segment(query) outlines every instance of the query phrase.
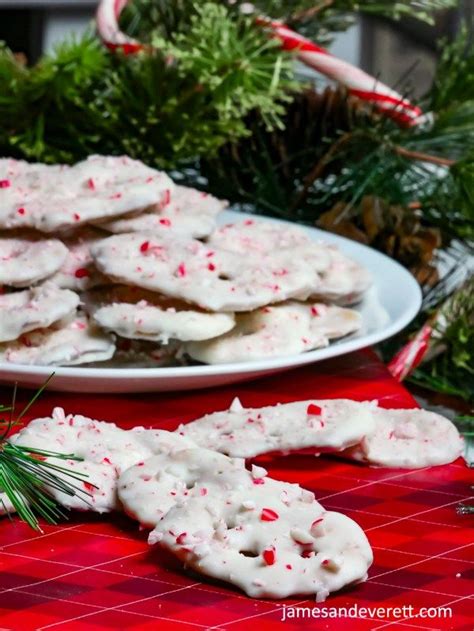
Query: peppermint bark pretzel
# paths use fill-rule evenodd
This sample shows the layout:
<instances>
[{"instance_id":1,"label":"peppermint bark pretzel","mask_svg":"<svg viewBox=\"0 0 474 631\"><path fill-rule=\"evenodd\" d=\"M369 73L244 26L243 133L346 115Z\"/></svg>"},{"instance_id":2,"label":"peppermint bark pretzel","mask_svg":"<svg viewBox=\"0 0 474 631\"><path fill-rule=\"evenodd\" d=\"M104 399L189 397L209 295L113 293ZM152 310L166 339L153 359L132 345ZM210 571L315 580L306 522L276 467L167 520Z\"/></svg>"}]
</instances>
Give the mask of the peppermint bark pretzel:
<instances>
[{"instance_id":1,"label":"peppermint bark pretzel","mask_svg":"<svg viewBox=\"0 0 474 631\"><path fill-rule=\"evenodd\" d=\"M41 239L37 237L28 235L22 237L18 236L10 237L5 233L1 233L0 240L0 285L6 285L16 287L27 287L48 278L58 271L65 261L68 253L67 248L57 239Z\"/></svg>"},{"instance_id":2,"label":"peppermint bark pretzel","mask_svg":"<svg viewBox=\"0 0 474 631\"><path fill-rule=\"evenodd\" d=\"M375 401L358 402L345 399L302 401L259 408L244 409L238 400L234 401L229 410L210 414L179 427L177 432L201 446L214 449L231 456L250 458L272 452L286 452L309 448L319 451L342 451L341 455L373 466L416 468L451 463L463 453L463 441L453 423L441 415L419 409L387 409L379 407Z\"/></svg>"},{"instance_id":3,"label":"peppermint bark pretzel","mask_svg":"<svg viewBox=\"0 0 474 631\"><path fill-rule=\"evenodd\" d=\"M246 311L274 302L280 302L295 295L308 294L317 284L317 273L303 262L296 260L293 252L280 251L267 254L253 254L244 259L236 253L210 247L197 240L137 233L109 237L92 248L93 259L100 270L114 280L146 289L190 302L210 311Z\"/></svg>"},{"instance_id":4,"label":"peppermint bark pretzel","mask_svg":"<svg viewBox=\"0 0 474 631\"><path fill-rule=\"evenodd\" d=\"M72 291L60 289L48 282L39 286L17 292L0 295L0 342L16 340L23 334L35 329L48 327L59 320L74 315L79 304L80 299L78 295Z\"/></svg>"},{"instance_id":5,"label":"peppermint bark pretzel","mask_svg":"<svg viewBox=\"0 0 474 631\"><path fill-rule=\"evenodd\" d=\"M454 424L446 418L438 414L420 409L393 409L373 408L372 413L375 422L373 431L367 433L360 443L344 452L344 456L375 466L412 469L445 464L452 462L462 455L464 447L462 438Z\"/></svg>"},{"instance_id":6,"label":"peppermint bark pretzel","mask_svg":"<svg viewBox=\"0 0 474 631\"><path fill-rule=\"evenodd\" d=\"M156 205L142 213L133 217L126 217L102 224L101 227L113 233L141 232L156 233L166 236L169 232L178 235L200 238L208 236L214 229L217 215L227 206L227 202L220 200L209 194L192 188L176 185L168 197L161 204Z\"/></svg>"},{"instance_id":7,"label":"peppermint bark pretzel","mask_svg":"<svg viewBox=\"0 0 474 631\"><path fill-rule=\"evenodd\" d=\"M53 167L42 165L28 165L10 160L0 163L0 173L2 184L0 191L0 227L9 229L23 227L33 228L45 232L77 227L85 223L116 217L160 203L173 190L174 184L165 173L149 168L142 163L127 157L91 156L71 167L64 165Z\"/></svg>"},{"instance_id":8,"label":"peppermint bark pretzel","mask_svg":"<svg viewBox=\"0 0 474 631\"><path fill-rule=\"evenodd\" d=\"M249 219L244 221L225 225L215 230L207 240L210 245L243 254L250 252L267 253L277 250L293 251L295 257L303 261L317 273L318 281L311 293L311 299L325 300L345 305L358 302L372 283L371 275L363 266L343 254L337 246L312 240L301 228L280 223Z\"/></svg>"},{"instance_id":9,"label":"peppermint bark pretzel","mask_svg":"<svg viewBox=\"0 0 474 631\"><path fill-rule=\"evenodd\" d=\"M95 292L90 292L87 301L93 319L103 330L112 331L125 338L162 342L166 344L170 339L183 341L208 339L222 335L234 327L235 319L232 313L214 313L206 312L181 301L137 288L117 285L109 288L101 288Z\"/></svg>"},{"instance_id":10,"label":"peppermint bark pretzel","mask_svg":"<svg viewBox=\"0 0 474 631\"><path fill-rule=\"evenodd\" d=\"M372 284L372 276L363 266L341 253L337 247L332 245L327 245L327 251L330 258L330 262L327 268L320 275L320 285L316 292L312 295L312 299L319 299L328 301L345 306L352 305L360 302L366 292Z\"/></svg>"},{"instance_id":11,"label":"peppermint bark pretzel","mask_svg":"<svg viewBox=\"0 0 474 631\"><path fill-rule=\"evenodd\" d=\"M119 496L127 512L145 525L156 525L149 538L150 543L160 543L193 569L207 576L224 580L236 585L252 597L281 598L297 594L315 594L321 602L329 593L352 583L364 580L372 560L372 552L364 534L357 524L343 515L326 511L314 498L314 494L300 487L268 478L264 469L255 466L246 471L243 460L230 458L205 449L184 449L152 458L127 470L119 479Z\"/></svg>"},{"instance_id":12,"label":"peppermint bark pretzel","mask_svg":"<svg viewBox=\"0 0 474 631\"><path fill-rule=\"evenodd\" d=\"M176 432L202 447L215 450L233 457L251 458L263 454L273 452L286 452L311 448L315 451L339 451L359 443L376 428L373 413L376 404L371 402L360 403L345 399L310 400L255 408L244 408L236 398L228 410L209 414L199 419L180 426Z\"/></svg>"},{"instance_id":13,"label":"peppermint bark pretzel","mask_svg":"<svg viewBox=\"0 0 474 631\"><path fill-rule=\"evenodd\" d=\"M360 330L363 320L358 312L340 307L317 303L304 303L289 301L284 303L264 307L258 310L236 316L236 325L231 331L220 337L200 342L190 342L184 345L184 350L195 360L211 364L238 362L297 354L318 348L328 346L330 340L342 337Z\"/></svg>"},{"instance_id":14,"label":"peppermint bark pretzel","mask_svg":"<svg viewBox=\"0 0 474 631\"><path fill-rule=\"evenodd\" d=\"M66 414L62 408L54 408L50 417L35 419L9 439L11 443L20 446L66 454L73 454L83 461L67 460L61 461L61 465L75 473L87 475L86 480L76 482L77 494L69 495L55 488L48 488L49 493L63 506L69 509L86 510L101 513L122 509L117 496L117 483L119 475L133 465L157 453L173 451L178 448L189 447L193 443L172 433L161 430L148 430L141 427L136 427L130 430L124 430L109 422L99 421L79 415ZM2 500L5 504L4 512L9 512L12 507L5 495L0 494L0 505ZM58 462L54 457L47 457L46 460L54 464Z\"/></svg>"},{"instance_id":15,"label":"peppermint bark pretzel","mask_svg":"<svg viewBox=\"0 0 474 631\"><path fill-rule=\"evenodd\" d=\"M115 346L112 338L90 323L84 315L78 313L69 319L58 321L48 328L35 330L25 334L15 341L0 344L0 361L19 364L48 366L55 365L73 366L91 362L108 360L114 355Z\"/></svg>"}]
</instances>

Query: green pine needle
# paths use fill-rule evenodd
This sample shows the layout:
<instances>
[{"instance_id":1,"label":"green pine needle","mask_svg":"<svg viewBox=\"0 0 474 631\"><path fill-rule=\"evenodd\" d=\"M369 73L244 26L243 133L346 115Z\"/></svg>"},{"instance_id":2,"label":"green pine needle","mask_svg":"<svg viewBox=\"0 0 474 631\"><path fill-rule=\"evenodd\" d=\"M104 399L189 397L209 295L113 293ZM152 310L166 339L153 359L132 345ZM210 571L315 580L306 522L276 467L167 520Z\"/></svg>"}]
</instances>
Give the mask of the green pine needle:
<instances>
[{"instance_id":1,"label":"green pine needle","mask_svg":"<svg viewBox=\"0 0 474 631\"><path fill-rule=\"evenodd\" d=\"M16 417L15 415L16 385L13 392L12 402L10 406L0 405L0 413L9 412L9 418L0 420L1 433L0 438L0 488L6 496L3 500L0 495L0 504L9 517L13 511L34 530L41 531L38 518L43 518L47 523L56 524L59 519L67 516L51 494L51 488L70 496L79 495L87 505L87 497L91 495L85 491L82 484L76 484L85 480L88 475L73 471L55 462L68 460L81 461L82 459L70 454L65 454L11 444L6 440L13 426L18 424L45 389L53 376L52 374Z\"/></svg>"}]
</instances>

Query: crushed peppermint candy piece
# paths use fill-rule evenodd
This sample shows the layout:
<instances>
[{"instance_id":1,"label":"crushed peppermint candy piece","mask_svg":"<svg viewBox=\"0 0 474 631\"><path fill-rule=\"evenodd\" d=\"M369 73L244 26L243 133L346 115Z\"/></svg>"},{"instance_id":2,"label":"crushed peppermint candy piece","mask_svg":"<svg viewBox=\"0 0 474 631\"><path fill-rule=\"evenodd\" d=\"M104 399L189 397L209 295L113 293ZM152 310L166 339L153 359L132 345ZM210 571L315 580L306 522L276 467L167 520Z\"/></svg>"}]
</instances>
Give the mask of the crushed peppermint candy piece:
<instances>
[{"instance_id":1,"label":"crushed peppermint candy piece","mask_svg":"<svg viewBox=\"0 0 474 631\"><path fill-rule=\"evenodd\" d=\"M269 508L263 508L261 512L260 517L261 521L274 521L280 518L277 512Z\"/></svg>"},{"instance_id":2,"label":"crushed peppermint candy piece","mask_svg":"<svg viewBox=\"0 0 474 631\"><path fill-rule=\"evenodd\" d=\"M266 565L271 565L275 564L276 560L276 552L274 548L267 548L262 552L262 556L264 561Z\"/></svg>"}]
</instances>

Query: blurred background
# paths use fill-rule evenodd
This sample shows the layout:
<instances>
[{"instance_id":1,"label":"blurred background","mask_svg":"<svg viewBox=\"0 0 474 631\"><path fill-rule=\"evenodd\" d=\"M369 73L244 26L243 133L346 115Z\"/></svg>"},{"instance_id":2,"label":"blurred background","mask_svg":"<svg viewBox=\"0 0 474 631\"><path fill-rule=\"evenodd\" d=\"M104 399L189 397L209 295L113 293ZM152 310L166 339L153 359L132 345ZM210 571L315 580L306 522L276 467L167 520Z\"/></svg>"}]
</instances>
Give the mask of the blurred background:
<instances>
[{"instance_id":1,"label":"blurred background","mask_svg":"<svg viewBox=\"0 0 474 631\"><path fill-rule=\"evenodd\" d=\"M394 24L386 20L363 18L352 28L338 37L331 48L335 54L359 66L393 86L402 81L406 73L411 70L410 78L416 94L421 94L429 87L436 60L436 42L442 36L454 36L462 19L474 17L474 0L463 0L457 10L447 11L440 15L435 28L419 22L407 20ZM66 34L83 32L89 26L97 4L97 0L0 0L0 36L14 52L25 54L29 62L33 62L44 52L49 52Z\"/></svg>"}]
</instances>

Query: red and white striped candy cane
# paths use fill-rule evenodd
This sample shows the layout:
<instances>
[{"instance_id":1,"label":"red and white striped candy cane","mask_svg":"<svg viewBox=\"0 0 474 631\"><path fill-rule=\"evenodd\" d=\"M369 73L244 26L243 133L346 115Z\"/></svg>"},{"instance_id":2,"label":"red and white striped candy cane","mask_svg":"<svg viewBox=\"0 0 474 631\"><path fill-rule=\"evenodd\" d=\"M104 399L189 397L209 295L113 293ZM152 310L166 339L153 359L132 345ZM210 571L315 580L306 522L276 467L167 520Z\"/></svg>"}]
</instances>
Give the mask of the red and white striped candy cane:
<instances>
[{"instance_id":1,"label":"red and white striped candy cane","mask_svg":"<svg viewBox=\"0 0 474 631\"><path fill-rule=\"evenodd\" d=\"M365 101L371 102L381 111L403 125L419 124L422 120L423 114L420 108L413 105L398 93L357 67L332 55L328 51L292 30L282 23L275 21L270 21L260 18L258 22L271 28L275 36L281 39L284 50L295 51L300 61L306 65L347 87L349 93Z\"/></svg>"},{"instance_id":2,"label":"red and white striped candy cane","mask_svg":"<svg viewBox=\"0 0 474 631\"><path fill-rule=\"evenodd\" d=\"M384 114L394 119L401 125L409 126L422 123L426 118L419 107L413 105L401 95L355 66L334 56L324 49L290 29L282 23L264 18L257 18L257 22L268 28L271 33L281 41L284 49L294 51L302 63L314 69L328 77L346 86L351 94L367 102L371 103ZM144 48L143 44L121 32L118 23L118 19L124 7L128 4L129 0L101 0L97 13L97 25L99 33L105 44L112 49L120 48L127 54L133 53Z\"/></svg>"},{"instance_id":3,"label":"red and white striped candy cane","mask_svg":"<svg viewBox=\"0 0 474 631\"><path fill-rule=\"evenodd\" d=\"M398 381L402 381L414 371L421 363L429 349L429 344L433 331L431 324L425 324L410 342L403 347L393 358L390 362L387 367L391 374Z\"/></svg>"},{"instance_id":4,"label":"red and white striped candy cane","mask_svg":"<svg viewBox=\"0 0 474 631\"><path fill-rule=\"evenodd\" d=\"M120 30L118 22L119 16L130 0L101 0L98 7L96 15L97 28L101 38L108 48L113 50L120 49L127 54L132 54L144 48L142 44L136 40L129 37Z\"/></svg>"}]
</instances>

